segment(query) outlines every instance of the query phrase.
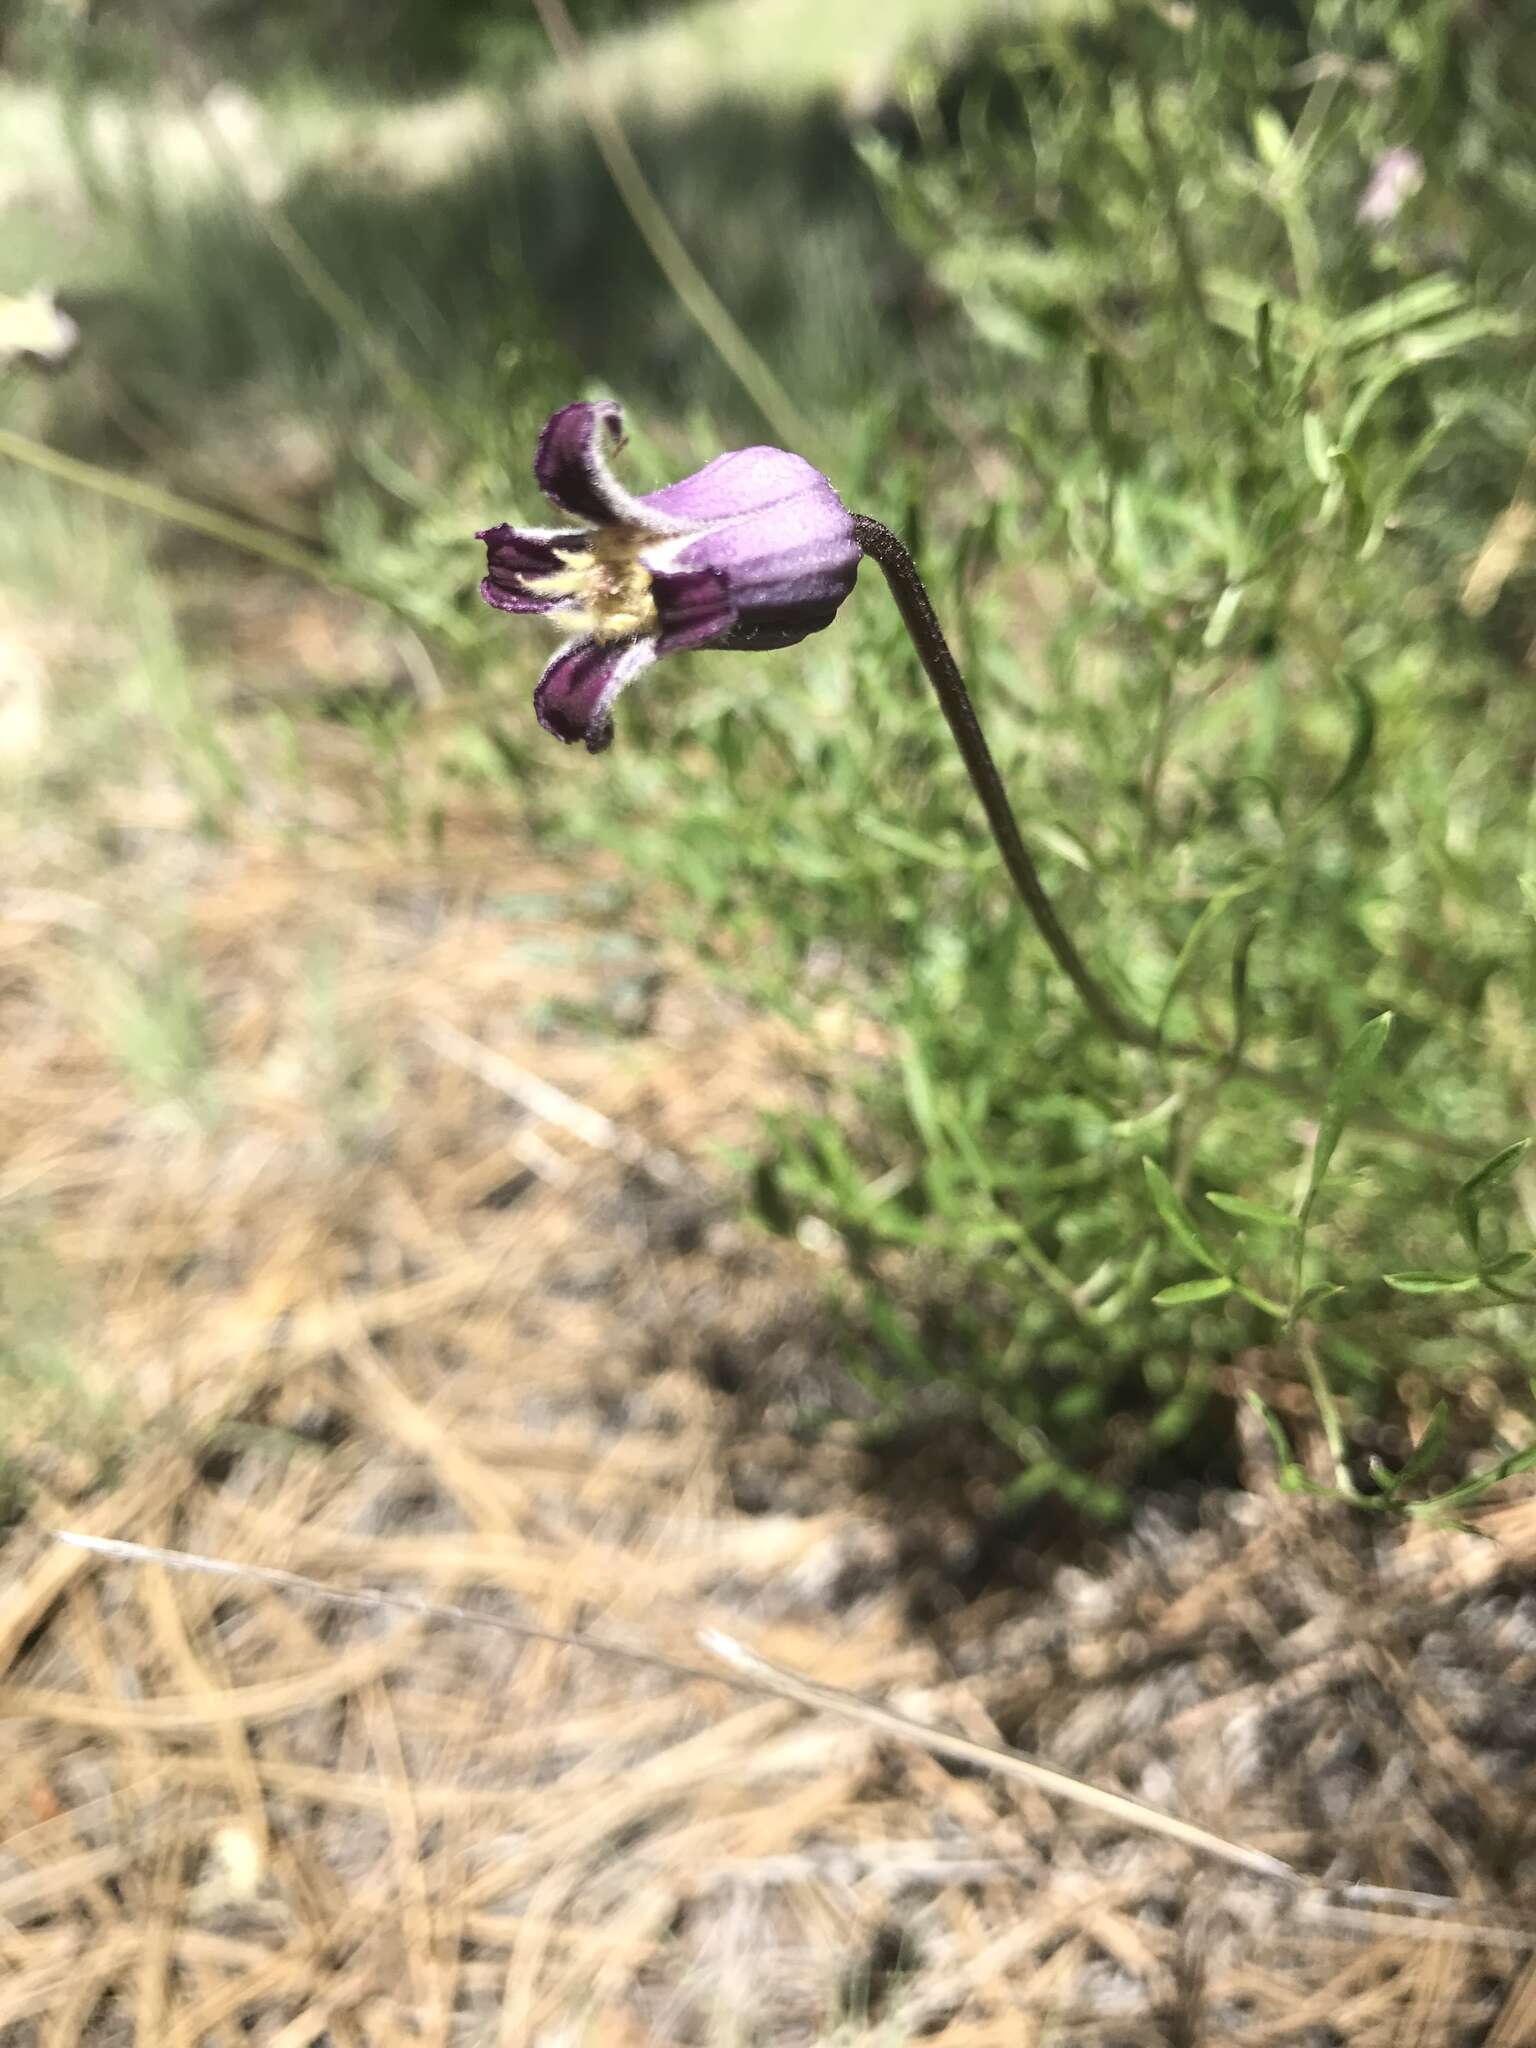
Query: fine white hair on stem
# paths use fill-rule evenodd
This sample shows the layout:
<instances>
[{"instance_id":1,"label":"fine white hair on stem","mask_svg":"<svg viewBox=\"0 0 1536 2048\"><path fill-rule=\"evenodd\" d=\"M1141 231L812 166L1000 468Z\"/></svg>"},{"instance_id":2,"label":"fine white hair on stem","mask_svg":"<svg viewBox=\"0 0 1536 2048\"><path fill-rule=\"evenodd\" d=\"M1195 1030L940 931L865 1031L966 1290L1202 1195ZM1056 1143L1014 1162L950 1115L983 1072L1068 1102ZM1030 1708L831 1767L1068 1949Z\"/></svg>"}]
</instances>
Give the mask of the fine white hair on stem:
<instances>
[{"instance_id":1,"label":"fine white hair on stem","mask_svg":"<svg viewBox=\"0 0 1536 2048\"><path fill-rule=\"evenodd\" d=\"M1153 1834L1288 1890L1301 1917L1367 1933L1411 1931L1421 1937L1516 1950L1536 1950L1536 1926L1450 1919L1460 1903L1442 1896L1367 1885L1324 1885L1277 1857L1214 1833L1127 1795L1109 1790L1007 1748L933 1728L892 1709L783 1669L717 1628L700 1628L695 1639L716 1664L708 1668L608 1637L556 1630L382 1589L331 1585L296 1572L69 1530L58 1530L55 1540L106 1559L193 1573L223 1575L363 1609L392 1610L580 1650L763 1696L786 1699L813 1712L830 1713L943 1757L1028 1783L1059 1801L1084 1807L1146 1834Z\"/></svg>"}]
</instances>

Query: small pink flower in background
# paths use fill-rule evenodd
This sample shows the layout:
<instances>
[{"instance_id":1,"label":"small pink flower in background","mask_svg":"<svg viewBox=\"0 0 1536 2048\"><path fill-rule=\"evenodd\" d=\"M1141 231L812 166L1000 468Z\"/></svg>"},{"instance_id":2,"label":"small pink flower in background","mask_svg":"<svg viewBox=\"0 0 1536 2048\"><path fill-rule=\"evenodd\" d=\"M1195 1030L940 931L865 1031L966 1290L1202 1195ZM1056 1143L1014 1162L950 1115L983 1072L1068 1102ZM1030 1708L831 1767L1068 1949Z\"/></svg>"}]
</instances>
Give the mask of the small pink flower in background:
<instances>
[{"instance_id":1,"label":"small pink flower in background","mask_svg":"<svg viewBox=\"0 0 1536 2048\"><path fill-rule=\"evenodd\" d=\"M606 458L623 443L622 409L614 402L568 404L553 415L540 437L533 468L538 485L560 511L589 525L555 530L498 525L482 531L490 571L480 586L484 601L505 612L547 614L574 634L549 661L533 698L539 724L555 738L600 752L612 742L612 704L626 685L664 654L698 648L757 650L790 646L830 624L854 585L861 553L852 518L828 480L805 459L777 448L758 447L722 454L690 477L644 496L633 496L612 476Z\"/></svg>"},{"instance_id":2,"label":"small pink flower in background","mask_svg":"<svg viewBox=\"0 0 1536 2048\"><path fill-rule=\"evenodd\" d=\"M1386 151L1375 161L1370 179L1357 207L1356 220L1362 226L1385 227L1394 220L1404 205L1424 184L1425 170L1422 158L1413 148L1399 146Z\"/></svg>"}]
</instances>

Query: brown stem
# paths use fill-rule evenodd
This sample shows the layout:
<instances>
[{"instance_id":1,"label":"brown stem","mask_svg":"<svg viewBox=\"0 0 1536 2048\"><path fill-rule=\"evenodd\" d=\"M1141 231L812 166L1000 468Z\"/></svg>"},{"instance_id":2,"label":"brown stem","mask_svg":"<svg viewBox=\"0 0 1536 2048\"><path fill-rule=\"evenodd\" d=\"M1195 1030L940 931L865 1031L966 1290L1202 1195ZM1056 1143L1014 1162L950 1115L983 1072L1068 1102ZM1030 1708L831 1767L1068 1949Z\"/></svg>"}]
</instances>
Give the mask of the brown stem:
<instances>
[{"instance_id":1,"label":"brown stem","mask_svg":"<svg viewBox=\"0 0 1536 2048\"><path fill-rule=\"evenodd\" d=\"M994 839L1014 887L1055 958L1099 1026L1115 1041L1176 1057L1218 1058L1216 1048L1178 1041L1162 1041L1154 1031L1126 1014L1092 975L1058 917L1020 832L1003 784L963 680L911 555L896 535L874 518L855 514L854 527L862 552L882 570L980 799ZM1492 1141L1471 1142L1406 1126L1385 1114L1365 1115L1355 1120L1379 1135L1457 1158L1485 1157ZM1255 1081L1302 1105L1315 1104L1315 1087L1310 1079L1256 1066L1228 1051L1222 1077Z\"/></svg>"},{"instance_id":2,"label":"brown stem","mask_svg":"<svg viewBox=\"0 0 1536 2048\"><path fill-rule=\"evenodd\" d=\"M1056 960L1101 1028L1113 1039L1150 1050L1157 1049L1156 1033L1128 1016L1093 976L1059 919L1021 835L1004 786L961 675L913 559L899 538L875 518L856 514L853 525L862 551L884 574L925 673L937 697L985 813L993 837L1015 889Z\"/></svg>"}]
</instances>

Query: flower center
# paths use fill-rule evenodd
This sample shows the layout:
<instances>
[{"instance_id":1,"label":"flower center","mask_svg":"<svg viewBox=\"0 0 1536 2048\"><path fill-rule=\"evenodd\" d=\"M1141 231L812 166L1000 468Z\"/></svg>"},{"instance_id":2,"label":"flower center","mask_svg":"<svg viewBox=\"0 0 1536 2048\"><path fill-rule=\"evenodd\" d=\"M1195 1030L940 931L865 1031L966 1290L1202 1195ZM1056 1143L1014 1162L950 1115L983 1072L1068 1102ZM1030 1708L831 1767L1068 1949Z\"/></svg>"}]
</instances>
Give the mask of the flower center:
<instances>
[{"instance_id":1,"label":"flower center","mask_svg":"<svg viewBox=\"0 0 1536 2048\"><path fill-rule=\"evenodd\" d=\"M614 641L657 632L658 620L651 575L638 558L645 536L616 527L594 531L588 548L556 551L566 568L549 576L528 579L527 588L537 595L572 599L577 616L565 610L561 622L600 641Z\"/></svg>"}]
</instances>

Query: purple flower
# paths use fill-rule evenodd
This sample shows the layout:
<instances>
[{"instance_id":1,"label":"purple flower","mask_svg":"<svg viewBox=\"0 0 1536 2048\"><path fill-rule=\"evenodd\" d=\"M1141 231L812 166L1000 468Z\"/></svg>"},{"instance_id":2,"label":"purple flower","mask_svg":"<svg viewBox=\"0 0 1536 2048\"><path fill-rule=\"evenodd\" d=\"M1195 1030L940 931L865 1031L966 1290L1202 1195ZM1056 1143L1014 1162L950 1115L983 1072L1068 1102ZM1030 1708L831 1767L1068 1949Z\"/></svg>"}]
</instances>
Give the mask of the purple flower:
<instances>
[{"instance_id":1,"label":"purple flower","mask_svg":"<svg viewBox=\"0 0 1536 2048\"><path fill-rule=\"evenodd\" d=\"M573 632L549 662L534 694L539 724L558 739L599 752L612 742L612 705L626 685L664 654L702 647L745 650L787 647L830 624L855 583L860 554L852 518L825 477L802 457L772 447L755 447L720 455L694 475L644 496L633 496L611 475L606 458L623 444L622 409L612 401L568 404L553 415L541 434L534 462L535 479L560 512L587 524L560 528L490 527L477 534L487 545L488 571L481 597L504 612L549 614Z\"/></svg>"}]
</instances>

